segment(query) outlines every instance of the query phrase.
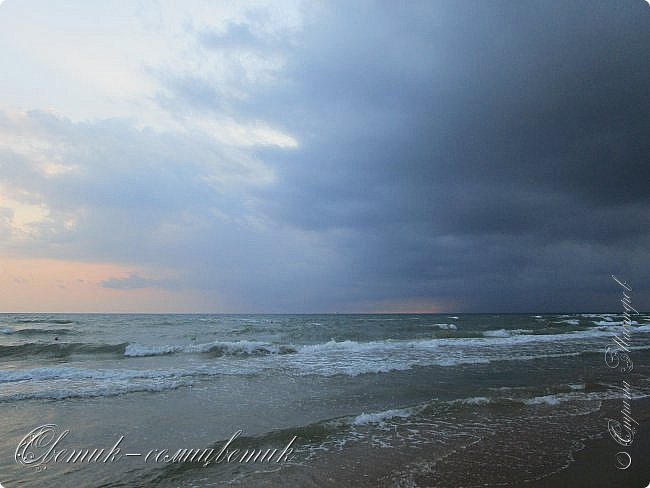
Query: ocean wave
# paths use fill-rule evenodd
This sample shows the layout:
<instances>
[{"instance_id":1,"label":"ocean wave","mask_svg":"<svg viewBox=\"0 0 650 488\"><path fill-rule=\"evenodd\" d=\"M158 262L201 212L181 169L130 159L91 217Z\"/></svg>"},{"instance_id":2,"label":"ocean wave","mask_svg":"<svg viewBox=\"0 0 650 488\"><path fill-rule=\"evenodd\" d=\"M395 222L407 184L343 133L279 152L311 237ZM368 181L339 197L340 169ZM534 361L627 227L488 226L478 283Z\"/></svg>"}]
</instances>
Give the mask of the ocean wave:
<instances>
[{"instance_id":1,"label":"ocean wave","mask_svg":"<svg viewBox=\"0 0 650 488\"><path fill-rule=\"evenodd\" d=\"M492 388L495 394L488 396L478 396L455 399L445 402L451 405L506 405L535 406L556 406L571 402L598 402L606 400L617 400L627 398L621 388L613 388L604 384L582 384L571 384L540 386L506 387ZM630 397L634 400L648 397L648 394L638 393Z\"/></svg>"},{"instance_id":2,"label":"ocean wave","mask_svg":"<svg viewBox=\"0 0 650 488\"><path fill-rule=\"evenodd\" d=\"M298 370L298 374L313 374L321 376L333 376L340 375L353 376L410 370L415 367L425 367L429 366L450 367L465 365L487 364L497 361L518 361L577 356L581 353L573 351L561 353L516 354L511 350L504 350L503 354L495 352L488 339L473 340L473 346L468 347L464 340L457 340L458 348L443 348L440 339L402 342L386 342L358 343L353 341L331 342L299 348L299 354L291 358L291 362L288 366Z\"/></svg>"},{"instance_id":3,"label":"ocean wave","mask_svg":"<svg viewBox=\"0 0 650 488\"><path fill-rule=\"evenodd\" d=\"M443 358L431 361L431 365L447 367L468 364L488 364L492 362L492 359L485 358L479 357L457 357L455 358Z\"/></svg>"},{"instance_id":4,"label":"ocean wave","mask_svg":"<svg viewBox=\"0 0 650 488\"><path fill-rule=\"evenodd\" d=\"M171 354L182 351L184 346L160 345L148 345L128 344L125 348L124 355L130 357L136 357L155 356Z\"/></svg>"},{"instance_id":5,"label":"ocean wave","mask_svg":"<svg viewBox=\"0 0 650 488\"><path fill-rule=\"evenodd\" d=\"M208 353L215 356L252 356L295 353L296 349L292 346L286 345L277 345L253 341L242 340L242 341L231 342L217 341L201 344L177 345L150 345L130 344L125 348L124 355L130 357L140 357L165 355L179 353Z\"/></svg>"},{"instance_id":6,"label":"ocean wave","mask_svg":"<svg viewBox=\"0 0 650 488\"><path fill-rule=\"evenodd\" d=\"M35 318L31 318L27 319L16 319L14 323L23 324L48 324L67 325L76 323L76 321L67 319Z\"/></svg>"},{"instance_id":7,"label":"ocean wave","mask_svg":"<svg viewBox=\"0 0 650 488\"><path fill-rule=\"evenodd\" d=\"M29 336L34 335L43 335L54 336L74 334L76 333L74 330L65 328L48 329L34 328L21 328L19 329L0 329L0 333L8 335L16 334L17 335L25 335Z\"/></svg>"},{"instance_id":8,"label":"ocean wave","mask_svg":"<svg viewBox=\"0 0 650 488\"><path fill-rule=\"evenodd\" d=\"M28 343L16 345L8 345L0 346L0 358L18 358L35 356L66 357L75 354L84 354L88 355L105 354L122 354L128 343L116 344L69 343L67 342L54 342L50 343Z\"/></svg>"},{"instance_id":9,"label":"ocean wave","mask_svg":"<svg viewBox=\"0 0 650 488\"><path fill-rule=\"evenodd\" d=\"M407 418L414 414L414 409L391 409L386 411L371 413L363 413L354 418L350 424L359 426L357 425L377 424L385 422L387 420L395 418Z\"/></svg>"},{"instance_id":10,"label":"ocean wave","mask_svg":"<svg viewBox=\"0 0 650 488\"><path fill-rule=\"evenodd\" d=\"M484 337L511 337L512 335L511 331L510 331L503 329L498 329L500 330L495 330L487 331L483 332Z\"/></svg>"},{"instance_id":11,"label":"ocean wave","mask_svg":"<svg viewBox=\"0 0 650 488\"><path fill-rule=\"evenodd\" d=\"M123 395L128 393L143 392L151 392L153 393L177 389L183 387L192 386L192 381L186 380L178 380L162 381L158 380L141 383L115 384L111 384L99 386L85 386L75 385L75 388L50 388L31 391L21 391L17 392L0 394L0 402L11 402L27 400L61 400L74 398L110 397Z\"/></svg>"},{"instance_id":12,"label":"ocean wave","mask_svg":"<svg viewBox=\"0 0 650 488\"><path fill-rule=\"evenodd\" d=\"M476 338L431 338L415 340L390 340L360 342L351 340L337 341L333 339L327 342L303 345L283 345L249 341L227 342L216 342L193 345L164 345L160 346L128 344L124 356L136 357L175 354L209 353L225 359L241 357L250 358L250 361L238 363L224 363L244 374L250 368L280 368L301 375L334 376L338 375L353 376L403 371L418 367L434 366L445 367L485 364L497 361L525 361L579 356L583 352L572 350L566 351L550 349L546 351L534 348L534 344L556 342L560 339L578 339L592 336L609 335L609 331L590 330L551 335L530 334L528 329L518 329L512 330L501 329L494 331L484 331Z\"/></svg>"},{"instance_id":13,"label":"ocean wave","mask_svg":"<svg viewBox=\"0 0 650 488\"><path fill-rule=\"evenodd\" d=\"M557 323L560 324L565 323L571 325L576 326L580 325L580 320L578 319L562 319L564 320L559 320L553 323Z\"/></svg>"},{"instance_id":14,"label":"ocean wave","mask_svg":"<svg viewBox=\"0 0 650 488\"><path fill-rule=\"evenodd\" d=\"M298 346L298 352L303 353L316 353L326 351L350 351L359 352L390 347L395 344L399 344L399 342L393 342L389 340L381 341L359 342L350 340L340 341L336 341L333 339L325 343Z\"/></svg>"},{"instance_id":15,"label":"ocean wave","mask_svg":"<svg viewBox=\"0 0 650 488\"><path fill-rule=\"evenodd\" d=\"M587 393L583 392L577 393L573 392L567 393L559 393L539 396L523 400L523 403L527 405L539 405L556 406L564 403L571 402L597 400L597 401L608 400L614 400L627 399L636 400L648 397L648 395L642 394L632 395L628 398L620 389L617 390L609 390L597 392L591 392Z\"/></svg>"},{"instance_id":16,"label":"ocean wave","mask_svg":"<svg viewBox=\"0 0 650 488\"><path fill-rule=\"evenodd\" d=\"M572 402L599 402L605 399L616 398L614 395L603 393L579 393L557 393L530 397L514 396L496 396L492 397L484 396L477 396L451 400L447 402L449 405L474 407L481 406L520 407L545 406L558 406L565 403Z\"/></svg>"},{"instance_id":17,"label":"ocean wave","mask_svg":"<svg viewBox=\"0 0 650 488\"><path fill-rule=\"evenodd\" d=\"M456 330L454 324L441 323L428 325L441 330L432 332L429 337L414 339L387 339L371 341L335 340L312 344L282 344L248 340L230 341L217 341L195 344L151 344L131 343L109 344L55 341L47 342L42 341L0 346L0 357L9 358L27 357L35 355L55 357L63 357L75 354L114 354L126 357L140 357L182 354L206 354L216 357L229 356L240 357L279 356L291 354L308 355L336 354L340 353L357 354L388 353L422 349L427 351L449 346L458 346L459 350L478 349L496 346L505 347L536 343L548 343L578 339L596 338L620 332L618 322L609 321L601 325L580 330L536 329ZM65 328L59 328L48 331L30 328L17 330L5 328L3 332L8 335L20 335L29 336L44 333L59 335L78 334L78 332ZM650 324L635 325L630 332L650 333Z\"/></svg>"},{"instance_id":18,"label":"ocean wave","mask_svg":"<svg viewBox=\"0 0 650 488\"><path fill-rule=\"evenodd\" d=\"M115 396L135 392L158 392L192 385L197 376L201 375L201 369L140 370L134 369L96 369L65 366L54 366L0 371L0 402L6 402L31 399L40 399L59 400L69 398L102 397Z\"/></svg>"},{"instance_id":19,"label":"ocean wave","mask_svg":"<svg viewBox=\"0 0 650 488\"><path fill-rule=\"evenodd\" d=\"M627 322L623 321L620 321L604 320L602 321L593 321L594 325L597 326L621 326L625 324ZM631 321L627 324L630 325L638 325L638 321Z\"/></svg>"},{"instance_id":20,"label":"ocean wave","mask_svg":"<svg viewBox=\"0 0 650 488\"><path fill-rule=\"evenodd\" d=\"M482 396L474 396L476 397L471 397L459 399L451 400L446 403L453 405L485 405L490 403L495 399L490 397Z\"/></svg>"},{"instance_id":21,"label":"ocean wave","mask_svg":"<svg viewBox=\"0 0 650 488\"><path fill-rule=\"evenodd\" d=\"M103 381L108 380L120 382L137 379L155 379L176 378L180 376L189 376L195 372L180 370L145 370L111 369L92 369L61 366L63 367L48 367L16 370L0 371L0 383L9 383L25 381L34 381L39 382L55 380L99 380Z\"/></svg>"},{"instance_id":22,"label":"ocean wave","mask_svg":"<svg viewBox=\"0 0 650 488\"><path fill-rule=\"evenodd\" d=\"M108 355L123 359L126 367L139 367L139 357L194 354L209 358L221 358L217 361L191 361L191 376L222 374L235 375L257 374L269 370L281 370L294 375L331 377L336 375L353 376L404 371L421 367L449 367L477 365L508 361L528 361L589 355L591 350L576 350L567 340L577 341L587 338L609 337L621 328L614 326L555 334L538 335L526 329L500 329L479 332L479 337L465 338L431 338L404 340L389 339L363 342L350 340L340 341L332 340L320 343L301 345L277 344L255 341L216 341L199 344L159 345L130 343L114 344L94 344L55 342L0 346L0 358L16 360L34 357L65 358L75 355L101 356ZM0 377L0 381L31 379L18 371L5 371ZM62 374L72 374L74 378L85 378L84 373L61 370ZM174 362L176 371L185 364L185 360L179 356ZM56 377L56 373L40 370L34 374ZM650 332L650 324L634 328L640 332Z\"/></svg>"},{"instance_id":23,"label":"ocean wave","mask_svg":"<svg viewBox=\"0 0 650 488\"><path fill-rule=\"evenodd\" d=\"M437 327L438 329L445 330L456 330L457 328L456 324L450 323L437 323L432 325L432 327Z\"/></svg>"}]
</instances>

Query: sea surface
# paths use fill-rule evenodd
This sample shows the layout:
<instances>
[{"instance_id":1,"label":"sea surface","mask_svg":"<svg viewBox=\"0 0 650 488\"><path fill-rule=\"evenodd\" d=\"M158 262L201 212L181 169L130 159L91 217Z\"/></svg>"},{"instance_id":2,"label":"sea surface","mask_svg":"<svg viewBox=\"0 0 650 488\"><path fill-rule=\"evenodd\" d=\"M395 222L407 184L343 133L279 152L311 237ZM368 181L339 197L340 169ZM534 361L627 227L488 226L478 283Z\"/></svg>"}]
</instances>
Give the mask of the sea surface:
<instances>
[{"instance_id":1,"label":"sea surface","mask_svg":"<svg viewBox=\"0 0 650 488\"><path fill-rule=\"evenodd\" d=\"M587 440L608 435L603 404L617 405L628 395L634 416L635 401L650 395L650 314L633 315L629 356L635 365L629 373L605 364L605 350L623 330L622 313L545 315L529 314L263 315L1 314L0 323L0 482L5 488L82 486L86 487L319 486L435 486L439 487L520 486L564 468ZM213 454L210 463L174 457L183 448ZM95 449L104 451L92 461L65 458ZM245 454L268 453L267 458L240 460ZM618 448L612 443L612 460Z\"/></svg>"}]
</instances>

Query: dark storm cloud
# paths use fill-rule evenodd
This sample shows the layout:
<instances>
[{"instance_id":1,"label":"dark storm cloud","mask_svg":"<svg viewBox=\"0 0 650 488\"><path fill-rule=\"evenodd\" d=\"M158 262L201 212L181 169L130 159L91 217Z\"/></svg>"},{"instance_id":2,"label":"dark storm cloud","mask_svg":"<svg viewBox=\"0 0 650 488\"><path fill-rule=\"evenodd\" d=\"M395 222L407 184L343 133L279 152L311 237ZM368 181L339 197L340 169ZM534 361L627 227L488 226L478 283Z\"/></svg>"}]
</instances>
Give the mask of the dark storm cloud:
<instances>
[{"instance_id":1,"label":"dark storm cloud","mask_svg":"<svg viewBox=\"0 0 650 488\"><path fill-rule=\"evenodd\" d=\"M617 308L605 290L615 290L608 275L615 271L636 284L642 306L649 307L648 284L650 193L648 186L650 99L646 81L650 78L650 10L645 2L589 2L433 2L376 8L360 4L332 10L306 32L290 63L288 81L271 95L251 99L250 110L267 110L297 135L303 147L294 154L265 155L278 172L280 184L268 196L267 212L274 218L311 231L345 229L332 243L348 259L349 281L375 300L410 296L459 297L469 310Z\"/></svg>"},{"instance_id":2,"label":"dark storm cloud","mask_svg":"<svg viewBox=\"0 0 650 488\"><path fill-rule=\"evenodd\" d=\"M172 269L173 280L152 282L147 272L104 282L105 287L189 289L212 293L235 311L286 312L446 308L461 311L619 310L619 288L609 276L613 273L633 285L636 309L650 308L650 193L648 183L650 108L650 8L645 1L453 1L429 2L332 2L304 5L301 20L278 27L269 10L250 13L227 25L187 27L189 61L144 68L160 88L149 95L174 123L162 130L135 128L129 119L78 122L37 110L16 119L0 110L0 128L19 142L29 135L47 142L37 156L21 145L0 154L6 193L15 200L48 207L48 216L27 229L39 238L0 243L8 252L145 265L151 270ZM12 233L10 209L0 208L0 235ZM44 159L71 166L55 175L43 171Z\"/></svg>"}]
</instances>

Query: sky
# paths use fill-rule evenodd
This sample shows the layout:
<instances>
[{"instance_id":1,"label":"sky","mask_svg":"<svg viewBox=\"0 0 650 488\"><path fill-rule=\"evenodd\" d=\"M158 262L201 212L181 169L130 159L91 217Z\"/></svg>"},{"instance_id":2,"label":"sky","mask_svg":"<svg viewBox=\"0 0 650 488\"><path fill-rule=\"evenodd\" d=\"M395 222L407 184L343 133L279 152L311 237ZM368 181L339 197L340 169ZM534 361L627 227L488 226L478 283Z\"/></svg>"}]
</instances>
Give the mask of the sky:
<instances>
[{"instance_id":1,"label":"sky","mask_svg":"<svg viewBox=\"0 0 650 488\"><path fill-rule=\"evenodd\" d=\"M628 283L633 307L650 311L650 4L644 0L530 1L526 0L344 1L197 1L133 0L89 1L4 0L0 12L0 312L207 312L240 313L422 312L530 312L621 311L622 290L611 274Z\"/></svg>"}]
</instances>

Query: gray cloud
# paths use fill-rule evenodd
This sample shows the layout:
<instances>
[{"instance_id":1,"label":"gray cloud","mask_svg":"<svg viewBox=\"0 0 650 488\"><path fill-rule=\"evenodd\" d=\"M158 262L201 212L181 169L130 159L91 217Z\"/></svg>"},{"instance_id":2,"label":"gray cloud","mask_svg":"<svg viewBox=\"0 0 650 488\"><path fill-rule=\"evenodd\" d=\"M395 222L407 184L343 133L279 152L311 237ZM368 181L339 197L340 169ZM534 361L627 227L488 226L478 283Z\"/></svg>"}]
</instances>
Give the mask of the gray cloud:
<instances>
[{"instance_id":1,"label":"gray cloud","mask_svg":"<svg viewBox=\"0 0 650 488\"><path fill-rule=\"evenodd\" d=\"M105 288L109 288L127 290L146 288L156 288L161 287L162 283L158 280L154 280L142 277L136 274L132 274L125 278L113 278L101 282L101 286Z\"/></svg>"},{"instance_id":2,"label":"gray cloud","mask_svg":"<svg viewBox=\"0 0 650 488\"><path fill-rule=\"evenodd\" d=\"M299 141L299 148L288 150L258 146L233 152L205 136L136 130L125 119L78 124L40 112L30 113L30 124L59 141L64 160L80 169L54 178L41 175L35 163L18 154L3 153L3 176L16 188L26 188L47 203L58 220L42 223L41 240L32 246L61 256L175 267L184 271L175 286L200 289L227 297L244 311L357 311L400 300L439 303L464 311L618 310L618 286L609 278L613 272L634 286L637 308L650 308L650 193L648 186L650 103L646 80L650 79L650 10L643 1L512 2L411 2L407 5L333 2L312 15L307 11L304 29L270 38L240 23L227 30L198 30L193 41L210 56L227 54L230 68L238 64L238 49L259 56L281 55L285 63L268 82L245 81L243 71L219 83L208 74L167 71L156 74L164 89L153 97L172 115L232 116L240 120L260 120L285 129ZM254 158L273 174L273 183L255 184L254 172L244 162ZM78 218L72 231L55 224L69 214ZM135 276L106 285L148 284ZM232 97L233 80L241 79L239 96Z\"/></svg>"},{"instance_id":3,"label":"gray cloud","mask_svg":"<svg viewBox=\"0 0 650 488\"><path fill-rule=\"evenodd\" d=\"M290 89L273 94L286 109L280 110L273 100L251 100L251 107L268 106L269 112L291 114L282 120L306 142L300 153L273 157L283 184L269 195L268 213L306 230L347 229L346 238L335 243L345 253L357 287L377 299L412 296L459 297L470 310L506 310L616 308L616 301L604 291L616 289L608 275L617 271L637 283L637 299L648 308L648 257L650 204L646 163L650 147L644 134L650 123L650 98L643 82L650 74L648 58L650 12L642 2L569 2L559 5L538 2L436 3L396 11L355 9L338 11L308 34L294 61Z\"/></svg>"}]
</instances>

